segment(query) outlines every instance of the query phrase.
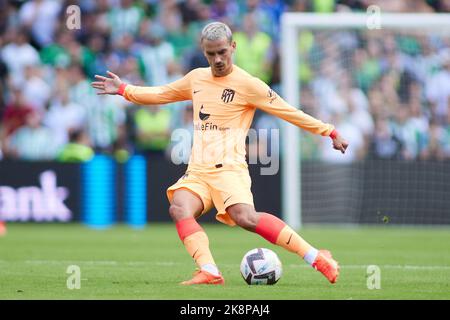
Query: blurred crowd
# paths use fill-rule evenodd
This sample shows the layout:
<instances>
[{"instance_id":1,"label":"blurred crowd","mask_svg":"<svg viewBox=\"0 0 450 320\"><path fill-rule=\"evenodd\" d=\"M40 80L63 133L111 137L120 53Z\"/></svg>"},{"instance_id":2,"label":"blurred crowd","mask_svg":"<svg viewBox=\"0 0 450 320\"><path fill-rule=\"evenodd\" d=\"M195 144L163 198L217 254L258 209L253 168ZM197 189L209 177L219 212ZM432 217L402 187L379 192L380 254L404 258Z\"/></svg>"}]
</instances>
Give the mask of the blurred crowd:
<instances>
[{"instance_id":1,"label":"blurred crowd","mask_svg":"<svg viewBox=\"0 0 450 320\"><path fill-rule=\"evenodd\" d=\"M194 68L208 66L199 46L199 34L204 25L212 21L223 21L232 28L237 45L235 63L280 92L280 18L283 12L315 12L319 13L356 11L365 12L369 5L378 5L382 11L399 12L450 12L450 0L371 0L163 0L98 0L63 1L49 0L11 1L0 0L0 159L79 161L89 160L96 153L109 154L124 162L131 154L169 154L172 146L171 133L178 128L192 129L192 107L189 101L145 108L132 105L121 97L99 95L89 86L95 74L105 74L108 69L117 74L127 83L152 86L165 84L178 79ZM333 123L351 144L345 157L336 157L329 140L304 133L301 140L303 159L312 160L351 162L368 158L420 160L450 160L450 30L365 30L357 31L300 31L298 51L300 62L298 73L301 83L299 104L304 111L324 121ZM276 129L282 125L278 119L258 112L253 126L258 129ZM80 8L81 28L70 28L70 21L76 18L67 8L74 4Z\"/></svg>"}]
</instances>

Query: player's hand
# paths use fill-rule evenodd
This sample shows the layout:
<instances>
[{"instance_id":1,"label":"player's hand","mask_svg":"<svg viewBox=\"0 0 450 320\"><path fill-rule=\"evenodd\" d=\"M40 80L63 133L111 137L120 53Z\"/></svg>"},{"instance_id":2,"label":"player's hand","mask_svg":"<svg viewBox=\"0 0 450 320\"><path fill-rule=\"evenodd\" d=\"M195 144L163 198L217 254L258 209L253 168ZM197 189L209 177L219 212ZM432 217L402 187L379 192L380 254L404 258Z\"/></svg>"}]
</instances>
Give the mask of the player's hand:
<instances>
[{"instance_id":1,"label":"player's hand","mask_svg":"<svg viewBox=\"0 0 450 320\"><path fill-rule=\"evenodd\" d=\"M97 94L101 95L108 94L118 94L118 92L119 88L122 83L121 79L115 74L109 71L107 71L107 73L109 77L99 76L101 75L95 75L95 78L99 81L92 82L91 85L94 88L98 90Z\"/></svg>"},{"instance_id":2,"label":"player's hand","mask_svg":"<svg viewBox=\"0 0 450 320\"><path fill-rule=\"evenodd\" d=\"M347 142L341 137L339 133L337 133L336 137L332 140L333 144L333 148L337 150L340 150L342 154L344 154L348 146L348 142Z\"/></svg>"}]
</instances>

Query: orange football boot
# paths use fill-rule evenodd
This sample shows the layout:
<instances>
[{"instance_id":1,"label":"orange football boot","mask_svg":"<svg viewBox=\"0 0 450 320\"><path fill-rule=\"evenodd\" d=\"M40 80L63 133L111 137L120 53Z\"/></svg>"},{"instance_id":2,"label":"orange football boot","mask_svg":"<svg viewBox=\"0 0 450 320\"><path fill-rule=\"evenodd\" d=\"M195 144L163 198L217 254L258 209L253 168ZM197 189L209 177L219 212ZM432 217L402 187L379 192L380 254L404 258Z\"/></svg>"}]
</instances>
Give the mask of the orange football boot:
<instances>
[{"instance_id":1,"label":"orange football boot","mask_svg":"<svg viewBox=\"0 0 450 320\"><path fill-rule=\"evenodd\" d=\"M179 284L184 285L194 285L201 284L220 285L224 285L225 281L221 274L219 272L219 276L216 276L204 270L198 270L194 272L193 278L187 281L184 281Z\"/></svg>"},{"instance_id":2,"label":"orange football boot","mask_svg":"<svg viewBox=\"0 0 450 320\"><path fill-rule=\"evenodd\" d=\"M327 250L320 250L312 266L316 270L321 272L331 283L335 283L337 281L339 274L339 267L338 262L333 259L331 253Z\"/></svg>"}]
</instances>

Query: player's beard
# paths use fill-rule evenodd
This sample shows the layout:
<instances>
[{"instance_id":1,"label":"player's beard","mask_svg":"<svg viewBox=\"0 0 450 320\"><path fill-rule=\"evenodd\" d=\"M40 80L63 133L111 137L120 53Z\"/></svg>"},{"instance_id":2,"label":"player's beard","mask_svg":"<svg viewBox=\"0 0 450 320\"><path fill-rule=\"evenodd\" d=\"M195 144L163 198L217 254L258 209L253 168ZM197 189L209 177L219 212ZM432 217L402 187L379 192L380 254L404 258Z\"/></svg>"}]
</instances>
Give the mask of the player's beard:
<instances>
[{"instance_id":1,"label":"player's beard","mask_svg":"<svg viewBox=\"0 0 450 320\"><path fill-rule=\"evenodd\" d=\"M225 76L231 72L229 72L229 68L226 64L222 63L224 64L214 65L214 75L217 76Z\"/></svg>"}]
</instances>

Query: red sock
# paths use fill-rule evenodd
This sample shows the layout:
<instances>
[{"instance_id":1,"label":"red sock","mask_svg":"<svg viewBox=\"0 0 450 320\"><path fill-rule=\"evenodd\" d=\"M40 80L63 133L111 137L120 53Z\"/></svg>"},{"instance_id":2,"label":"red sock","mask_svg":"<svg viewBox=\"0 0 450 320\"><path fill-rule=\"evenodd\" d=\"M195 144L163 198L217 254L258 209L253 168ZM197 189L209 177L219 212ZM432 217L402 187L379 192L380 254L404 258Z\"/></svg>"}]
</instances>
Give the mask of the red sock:
<instances>
[{"instance_id":1,"label":"red sock","mask_svg":"<svg viewBox=\"0 0 450 320\"><path fill-rule=\"evenodd\" d=\"M255 229L255 232L260 235L271 243L276 244L277 239L281 231L286 225L282 220L273 215L267 213L263 213L265 214L261 215Z\"/></svg>"},{"instance_id":2,"label":"red sock","mask_svg":"<svg viewBox=\"0 0 450 320\"><path fill-rule=\"evenodd\" d=\"M260 217L255 231L267 240L274 244L278 245L284 248L289 251L297 254L301 257L304 258L307 253L314 248L284 222L275 216L269 214L265 214Z\"/></svg>"},{"instance_id":3,"label":"red sock","mask_svg":"<svg viewBox=\"0 0 450 320\"><path fill-rule=\"evenodd\" d=\"M176 228L181 241L184 241L185 238L196 232L203 231L203 229L192 216L191 218L187 218L177 221L176 224Z\"/></svg>"}]
</instances>

